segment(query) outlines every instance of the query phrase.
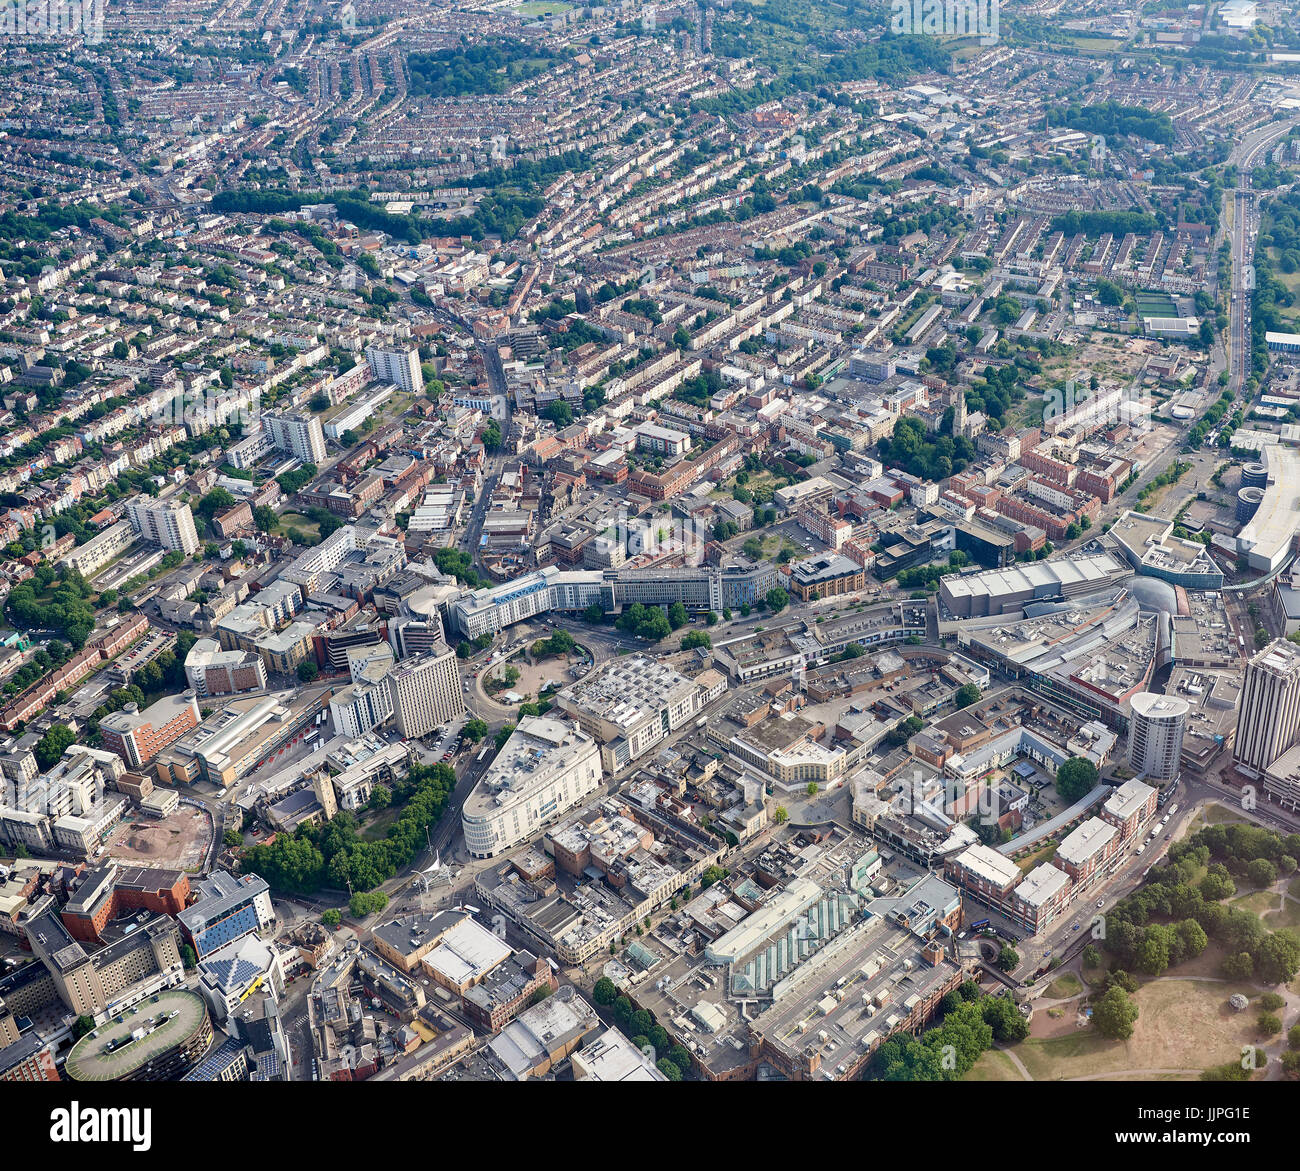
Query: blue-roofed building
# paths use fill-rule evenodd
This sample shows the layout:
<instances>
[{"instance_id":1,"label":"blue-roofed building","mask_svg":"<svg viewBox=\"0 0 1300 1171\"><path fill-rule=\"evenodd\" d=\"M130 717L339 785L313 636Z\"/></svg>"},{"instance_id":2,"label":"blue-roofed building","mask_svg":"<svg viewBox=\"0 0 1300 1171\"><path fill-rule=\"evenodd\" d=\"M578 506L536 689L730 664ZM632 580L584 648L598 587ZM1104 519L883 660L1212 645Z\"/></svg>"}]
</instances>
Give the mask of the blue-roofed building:
<instances>
[{"instance_id":1,"label":"blue-roofed building","mask_svg":"<svg viewBox=\"0 0 1300 1171\"><path fill-rule=\"evenodd\" d=\"M274 947L265 943L255 935L248 934L222 947L200 962L198 991L207 1002L213 1019L219 1023L224 1021L250 996L263 988L281 997L284 991L284 975L279 953Z\"/></svg>"},{"instance_id":2,"label":"blue-roofed building","mask_svg":"<svg viewBox=\"0 0 1300 1171\"><path fill-rule=\"evenodd\" d=\"M250 1070L244 1045L234 1038L228 1037L208 1054L191 1070L179 1080L186 1082L231 1082L248 1080Z\"/></svg>"},{"instance_id":3,"label":"blue-roofed building","mask_svg":"<svg viewBox=\"0 0 1300 1171\"><path fill-rule=\"evenodd\" d=\"M177 916L183 934L200 960L245 935L264 931L274 925L275 917L268 884L257 875L245 875L238 878L224 871L217 871L195 885L199 899Z\"/></svg>"}]
</instances>

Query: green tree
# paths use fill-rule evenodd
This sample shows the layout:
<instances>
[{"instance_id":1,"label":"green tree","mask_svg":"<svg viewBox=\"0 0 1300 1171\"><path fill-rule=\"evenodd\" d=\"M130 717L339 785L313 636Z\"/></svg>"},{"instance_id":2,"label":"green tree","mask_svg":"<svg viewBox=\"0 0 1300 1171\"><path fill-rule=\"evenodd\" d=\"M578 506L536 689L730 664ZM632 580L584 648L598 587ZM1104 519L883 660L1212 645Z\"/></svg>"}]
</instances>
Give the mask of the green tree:
<instances>
[{"instance_id":1,"label":"green tree","mask_svg":"<svg viewBox=\"0 0 1300 1171\"><path fill-rule=\"evenodd\" d=\"M1236 892L1236 887L1225 867L1220 864L1212 865L1199 884L1198 889L1204 900L1208 902L1219 902L1233 896Z\"/></svg>"},{"instance_id":2,"label":"green tree","mask_svg":"<svg viewBox=\"0 0 1300 1171\"><path fill-rule=\"evenodd\" d=\"M607 977L602 976L596 982L593 989L593 999L598 1006L606 1007L612 1004L617 998L617 989L613 982Z\"/></svg>"},{"instance_id":3,"label":"green tree","mask_svg":"<svg viewBox=\"0 0 1300 1171\"><path fill-rule=\"evenodd\" d=\"M1250 885L1259 888L1271 887L1277 880L1278 870L1275 864L1267 858L1257 858L1247 863L1246 874Z\"/></svg>"},{"instance_id":4,"label":"green tree","mask_svg":"<svg viewBox=\"0 0 1300 1171\"><path fill-rule=\"evenodd\" d=\"M787 606L789 602L789 595L785 590L779 587L775 587L766 594L765 600L769 609L774 613L779 612Z\"/></svg>"},{"instance_id":5,"label":"green tree","mask_svg":"<svg viewBox=\"0 0 1300 1171\"><path fill-rule=\"evenodd\" d=\"M1161 975L1168 967L1170 962L1170 948L1167 928L1159 925L1153 925L1147 929L1136 953L1136 966L1144 973L1153 976Z\"/></svg>"},{"instance_id":6,"label":"green tree","mask_svg":"<svg viewBox=\"0 0 1300 1171\"><path fill-rule=\"evenodd\" d=\"M319 675L319 669L316 663L311 660L305 660L297 666L297 677L304 683L309 683L315 680Z\"/></svg>"},{"instance_id":7,"label":"green tree","mask_svg":"<svg viewBox=\"0 0 1300 1171\"><path fill-rule=\"evenodd\" d=\"M1254 957L1247 951L1226 956L1221 965L1221 971L1225 978L1234 981L1245 981L1253 979L1255 966Z\"/></svg>"},{"instance_id":8,"label":"green tree","mask_svg":"<svg viewBox=\"0 0 1300 1171\"><path fill-rule=\"evenodd\" d=\"M675 631L688 622L688 615L684 606L679 600L671 604L668 609L668 622L671 629Z\"/></svg>"},{"instance_id":9,"label":"green tree","mask_svg":"<svg viewBox=\"0 0 1300 1171\"><path fill-rule=\"evenodd\" d=\"M1021 964L1021 957L1015 949L1004 945L1000 950L996 962L997 966L1001 971L1010 973Z\"/></svg>"},{"instance_id":10,"label":"green tree","mask_svg":"<svg viewBox=\"0 0 1300 1171\"><path fill-rule=\"evenodd\" d=\"M383 891L365 891L354 893L349 901L349 910L354 918L363 918L368 915L383 911L387 907L388 897Z\"/></svg>"},{"instance_id":11,"label":"green tree","mask_svg":"<svg viewBox=\"0 0 1300 1171\"><path fill-rule=\"evenodd\" d=\"M1013 1044L1025 1039L1029 1031L1029 1022L1019 1011L1012 1000L1005 996L992 996L982 998L982 1014L985 1021L992 1029L994 1039L1003 1044Z\"/></svg>"},{"instance_id":12,"label":"green tree","mask_svg":"<svg viewBox=\"0 0 1300 1171\"><path fill-rule=\"evenodd\" d=\"M1258 1015L1256 1022L1257 1034L1262 1038L1269 1038L1281 1032L1282 1028L1282 1019L1274 1013L1263 1012Z\"/></svg>"},{"instance_id":13,"label":"green tree","mask_svg":"<svg viewBox=\"0 0 1300 1171\"><path fill-rule=\"evenodd\" d=\"M692 1062L690 1052L680 1045L673 1045L668 1048L667 1055L668 1059L684 1073L691 1068Z\"/></svg>"},{"instance_id":14,"label":"green tree","mask_svg":"<svg viewBox=\"0 0 1300 1171\"><path fill-rule=\"evenodd\" d=\"M656 1062L656 1066L669 1082L679 1082L683 1080L683 1076L682 1072L675 1063L674 1063L666 1057L660 1059Z\"/></svg>"},{"instance_id":15,"label":"green tree","mask_svg":"<svg viewBox=\"0 0 1300 1171\"><path fill-rule=\"evenodd\" d=\"M43 771L48 771L60 760L67 748L77 740L76 734L64 724L56 724L51 726L34 747L33 752L37 762Z\"/></svg>"},{"instance_id":16,"label":"green tree","mask_svg":"<svg viewBox=\"0 0 1300 1171\"><path fill-rule=\"evenodd\" d=\"M488 725L481 718L474 717L467 722L462 733L466 738L476 743L480 741L487 735L488 729Z\"/></svg>"},{"instance_id":17,"label":"green tree","mask_svg":"<svg viewBox=\"0 0 1300 1171\"><path fill-rule=\"evenodd\" d=\"M974 683L967 683L958 689L954 698L955 705L959 709L964 708L978 702L981 697L980 689Z\"/></svg>"},{"instance_id":18,"label":"green tree","mask_svg":"<svg viewBox=\"0 0 1300 1171\"><path fill-rule=\"evenodd\" d=\"M1058 770L1055 778L1058 791L1065 800L1072 803L1079 800L1096 786L1098 779L1098 772L1096 766L1085 758L1073 757L1062 764Z\"/></svg>"},{"instance_id":19,"label":"green tree","mask_svg":"<svg viewBox=\"0 0 1300 1171\"><path fill-rule=\"evenodd\" d=\"M1112 985L1095 1002L1093 1007L1092 1024L1101 1035L1110 1039L1126 1040L1132 1035L1134 1023L1138 1016L1138 1007L1120 985Z\"/></svg>"},{"instance_id":20,"label":"green tree","mask_svg":"<svg viewBox=\"0 0 1300 1171\"><path fill-rule=\"evenodd\" d=\"M1255 950L1256 972L1261 984L1274 985L1290 982L1300 968L1300 937L1292 929L1282 929L1271 933L1258 944Z\"/></svg>"},{"instance_id":21,"label":"green tree","mask_svg":"<svg viewBox=\"0 0 1300 1171\"><path fill-rule=\"evenodd\" d=\"M336 928L340 925L342 916L340 911L335 908L329 908L322 913L322 923L326 926L332 929Z\"/></svg>"},{"instance_id":22,"label":"green tree","mask_svg":"<svg viewBox=\"0 0 1300 1171\"><path fill-rule=\"evenodd\" d=\"M542 412L543 416L555 424L557 428L563 428L569 426L573 421L573 414L572 409L567 402L562 399L556 399L549 403Z\"/></svg>"}]
</instances>

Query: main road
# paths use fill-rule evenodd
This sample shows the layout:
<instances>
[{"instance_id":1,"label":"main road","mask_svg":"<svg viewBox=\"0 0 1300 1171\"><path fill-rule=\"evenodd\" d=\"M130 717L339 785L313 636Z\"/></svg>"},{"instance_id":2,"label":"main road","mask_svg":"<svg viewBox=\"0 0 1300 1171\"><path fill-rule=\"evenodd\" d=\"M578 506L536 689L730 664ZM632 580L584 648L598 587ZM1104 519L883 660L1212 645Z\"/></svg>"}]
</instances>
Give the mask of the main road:
<instances>
[{"instance_id":1,"label":"main road","mask_svg":"<svg viewBox=\"0 0 1300 1171\"><path fill-rule=\"evenodd\" d=\"M1252 172L1270 148L1296 125L1296 119L1272 123L1248 133L1235 147L1228 159L1238 167L1239 184L1232 192L1232 222L1228 232L1231 243L1231 285L1229 339L1229 388L1239 396L1249 373L1250 335L1249 293L1253 287L1253 267L1250 257L1258 220L1257 202L1259 194L1252 189Z\"/></svg>"}]
</instances>

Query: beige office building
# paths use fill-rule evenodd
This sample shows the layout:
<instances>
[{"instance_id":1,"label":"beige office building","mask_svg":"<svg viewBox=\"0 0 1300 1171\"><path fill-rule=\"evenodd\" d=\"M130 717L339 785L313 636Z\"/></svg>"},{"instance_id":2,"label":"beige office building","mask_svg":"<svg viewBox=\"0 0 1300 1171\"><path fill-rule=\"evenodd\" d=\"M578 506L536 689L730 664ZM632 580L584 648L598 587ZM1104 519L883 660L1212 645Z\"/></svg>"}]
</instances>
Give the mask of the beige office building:
<instances>
[{"instance_id":1,"label":"beige office building","mask_svg":"<svg viewBox=\"0 0 1300 1171\"><path fill-rule=\"evenodd\" d=\"M405 739L419 738L448 723L464 712L465 707L455 653L444 642L421 657L406 660L387 676L393 715L399 730Z\"/></svg>"},{"instance_id":2,"label":"beige office building","mask_svg":"<svg viewBox=\"0 0 1300 1171\"><path fill-rule=\"evenodd\" d=\"M1238 720L1233 749L1234 763L1247 775L1260 776L1300 739L1300 646L1280 638L1255 655L1248 663L1238 709Z\"/></svg>"}]
</instances>

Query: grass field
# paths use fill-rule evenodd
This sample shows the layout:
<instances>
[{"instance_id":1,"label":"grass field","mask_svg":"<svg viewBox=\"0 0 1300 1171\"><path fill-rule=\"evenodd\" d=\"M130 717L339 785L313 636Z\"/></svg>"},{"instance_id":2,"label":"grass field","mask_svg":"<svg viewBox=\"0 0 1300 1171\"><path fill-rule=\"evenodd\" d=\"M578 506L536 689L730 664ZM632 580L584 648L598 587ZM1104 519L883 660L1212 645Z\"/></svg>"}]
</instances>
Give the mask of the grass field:
<instances>
[{"instance_id":1,"label":"grass field","mask_svg":"<svg viewBox=\"0 0 1300 1171\"><path fill-rule=\"evenodd\" d=\"M1300 928L1300 904L1290 899L1285 899L1283 903L1281 909L1267 912L1261 916L1262 920L1267 928L1274 931L1286 928L1293 929Z\"/></svg>"},{"instance_id":2,"label":"grass field","mask_svg":"<svg viewBox=\"0 0 1300 1171\"><path fill-rule=\"evenodd\" d=\"M1210 803L1202 808L1197 820L1202 823L1209 825L1245 821L1244 816L1229 807L1216 803Z\"/></svg>"},{"instance_id":3,"label":"grass field","mask_svg":"<svg viewBox=\"0 0 1300 1171\"><path fill-rule=\"evenodd\" d=\"M784 484L784 479L768 468L762 468L754 472L750 472L747 481L740 486L734 477L730 479L711 494L715 497L725 499L732 498L732 489L737 486L743 487L753 492L756 488L765 487L774 491L777 487Z\"/></svg>"},{"instance_id":4,"label":"grass field","mask_svg":"<svg viewBox=\"0 0 1300 1171\"><path fill-rule=\"evenodd\" d=\"M1158 293L1139 292L1135 296L1135 300L1140 316L1177 316L1177 308L1174 302L1166 295Z\"/></svg>"},{"instance_id":5,"label":"grass field","mask_svg":"<svg viewBox=\"0 0 1300 1171\"><path fill-rule=\"evenodd\" d=\"M562 14L575 6L562 0L528 0L526 2L516 5L513 11L524 16L548 16Z\"/></svg>"},{"instance_id":6,"label":"grass field","mask_svg":"<svg viewBox=\"0 0 1300 1171\"><path fill-rule=\"evenodd\" d=\"M378 841L386 837L390 827L398 818L400 810L394 807L390 807L373 815L360 830L360 837L367 841Z\"/></svg>"},{"instance_id":7,"label":"grass field","mask_svg":"<svg viewBox=\"0 0 1300 1171\"><path fill-rule=\"evenodd\" d=\"M1274 278L1284 285L1297 299L1290 308L1278 306L1279 315L1295 320L1300 320L1300 270L1293 273L1287 273L1283 271L1278 263L1279 253L1277 249L1271 248L1267 251L1272 265Z\"/></svg>"},{"instance_id":8,"label":"grass field","mask_svg":"<svg viewBox=\"0 0 1300 1171\"><path fill-rule=\"evenodd\" d=\"M1231 900L1232 904L1247 910L1261 917L1265 912L1276 909L1278 904L1278 896L1268 891L1257 891L1252 893L1235 897Z\"/></svg>"},{"instance_id":9,"label":"grass field","mask_svg":"<svg viewBox=\"0 0 1300 1171\"><path fill-rule=\"evenodd\" d=\"M968 1073L963 1077L962 1081L1024 1081L1023 1076L1007 1054L999 1050L988 1050L979 1059Z\"/></svg>"},{"instance_id":10,"label":"grass field","mask_svg":"<svg viewBox=\"0 0 1300 1171\"><path fill-rule=\"evenodd\" d=\"M1238 990L1250 996L1257 991L1248 985L1169 979L1146 984L1134 995L1140 1011L1132 1037L1126 1042L1109 1041L1087 1030L1057 1038L1029 1038L1017 1047L1017 1055L1037 1080L1056 1080L1147 1069L1186 1070L1191 1075L1238 1057L1242 1046L1254 1041L1254 1017L1249 1013L1236 1014L1227 1005L1228 998Z\"/></svg>"},{"instance_id":11,"label":"grass field","mask_svg":"<svg viewBox=\"0 0 1300 1171\"><path fill-rule=\"evenodd\" d=\"M314 538L319 538L319 523L300 513L292 512L286 512L280 516L277 528L281 534L287 535L289 529L294 529L305 533Z\"/></svg>"},{"instance_id":12,"label":"grass field","mask_svg":"<svg viewBox=\"0 0 1300 1171\"><path fill-rule=\"evenodd\" d=\"M1083 991L1083 986L1078 976L1068 972L1054 980L1047 988L1043 995L1051 999L1064 999L1074 996Z\"/></svg>"},{"instance_id":13,"label":"grass field","mask_svg":"<svg viewBox=\"0 0 1300 1171\"><path fill-rule=\"evenodd\" d=\"M1110 38L1098 37L1074 36L1066 39L1081 51L1108 52L1116 52L1123 48L1124 41Z\"/></svg>"},{"instance_id":14,"label":"grass field","mask_svg":"<svg viewBox=\"0 0 1300 1171\"><path fill-rule=\"evenodd\" d=\"M1022 873L1027 873L1036 866L1049 861L1054 857L1059 843L1054 842L1016 863Z\"/></svg>"}]
</instances>

